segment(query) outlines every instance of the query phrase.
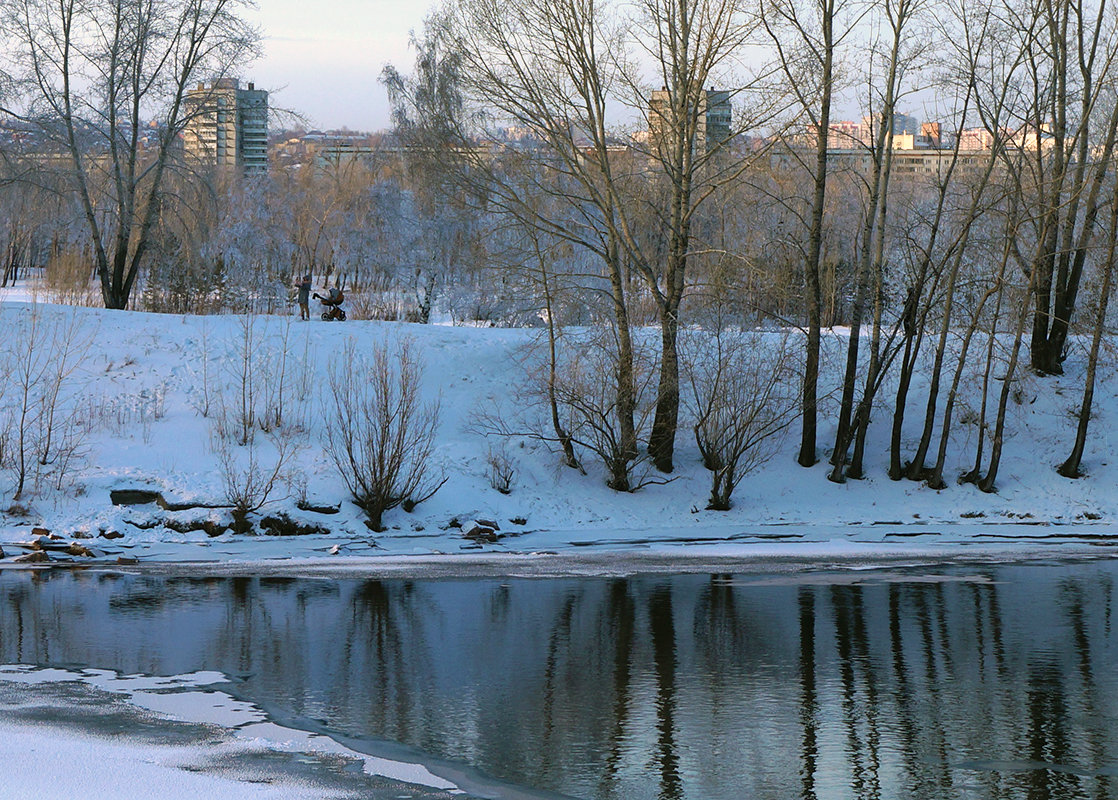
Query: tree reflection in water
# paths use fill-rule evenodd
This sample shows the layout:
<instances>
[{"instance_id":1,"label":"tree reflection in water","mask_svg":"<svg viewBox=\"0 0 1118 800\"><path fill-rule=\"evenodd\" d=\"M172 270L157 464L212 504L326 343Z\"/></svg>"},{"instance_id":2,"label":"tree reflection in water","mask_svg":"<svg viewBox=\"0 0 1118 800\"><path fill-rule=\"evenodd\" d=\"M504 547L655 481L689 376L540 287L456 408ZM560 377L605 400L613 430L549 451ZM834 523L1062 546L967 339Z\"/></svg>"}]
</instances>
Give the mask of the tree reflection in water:
<instances>
[{"instance_id":1,"label":"tree reflection in water","mask_svg":"<svg viewBox=\"0 0 1118 800\"><path fill-rule=\"evenodd\" d=\"M1113 776L1118 774L1116 640L1110 624L1115 565L1091 564L943 569L940 581L924 575L810 575L810 581L745 575L654 576L602 579L441 580L339 580L276 578L171 578L91 573L0 573L0 662L91 667L158 674L218 669L238 681L235 690L263 706L316 721L345 735L397 741L516 783L579 797L670 800L752 798L1096 798L1118 797Z\"/></svg>"}]
</instances>

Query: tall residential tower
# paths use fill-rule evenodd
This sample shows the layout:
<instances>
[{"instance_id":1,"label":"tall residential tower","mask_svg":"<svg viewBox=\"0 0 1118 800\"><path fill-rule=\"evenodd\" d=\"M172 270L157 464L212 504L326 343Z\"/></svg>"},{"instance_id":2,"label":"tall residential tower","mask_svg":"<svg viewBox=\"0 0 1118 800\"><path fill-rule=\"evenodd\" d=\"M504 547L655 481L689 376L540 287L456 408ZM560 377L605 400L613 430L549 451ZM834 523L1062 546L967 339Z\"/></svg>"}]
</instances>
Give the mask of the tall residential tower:
<instances>
[{"instance_id":1,"label":"tall residential tower","mask_svg":"<svg viewBox=\"0 0 1118 800\"><path fill-rule=\"evenodd\" d=\"M695 135L696 145L702 147L707 151L725 143L731 137L732 121L731 91L710 89L698 91L698 110ZM649 125L652 141L656 146L663 147L671 142L673 124L672 119L671 96L666 87L652 92L650 99Z\"/></svg>"},{"instance_id":2,"label":"tall residential tower","mask_svg":"<svg viewBox=\"0 0 1118 800\"><path fill-rule=\"evenodd\" d=\"M195 164L216 167L236 167L246 174L266 171L268 166L267 137L268 91L256 89L252 82L243 89L235 79L222 79L210 85L200 84L188 93L186 99L187 122L183 134L184 149L187 160Z\"/></svg>"}]
</instances>

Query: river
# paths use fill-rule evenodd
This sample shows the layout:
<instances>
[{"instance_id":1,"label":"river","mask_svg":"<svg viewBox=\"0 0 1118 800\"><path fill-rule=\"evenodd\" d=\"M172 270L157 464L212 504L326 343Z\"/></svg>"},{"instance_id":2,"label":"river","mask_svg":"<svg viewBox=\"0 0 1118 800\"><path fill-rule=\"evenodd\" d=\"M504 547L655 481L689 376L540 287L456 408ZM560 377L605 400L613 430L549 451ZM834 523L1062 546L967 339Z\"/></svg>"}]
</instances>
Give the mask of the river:
<instances>
[{"instance_id":1,"label":"river","mask_svg":"<svg viewBox=\"0 0 1118 800\"><path fill-rule=\"evenodd\" d=\"M0 662L163 676L206 670L225 674L231 692L287 725L326 732L360 749L399 744L418 758L463 765L502 784L573 797L634 800L836 798L1118 798L1118 636L1111 625L1117 563L1083 560L1071 562L761 573L529 578L404 578L190 577L95 571L0 571Z\"/></svg>"}]
</instances>

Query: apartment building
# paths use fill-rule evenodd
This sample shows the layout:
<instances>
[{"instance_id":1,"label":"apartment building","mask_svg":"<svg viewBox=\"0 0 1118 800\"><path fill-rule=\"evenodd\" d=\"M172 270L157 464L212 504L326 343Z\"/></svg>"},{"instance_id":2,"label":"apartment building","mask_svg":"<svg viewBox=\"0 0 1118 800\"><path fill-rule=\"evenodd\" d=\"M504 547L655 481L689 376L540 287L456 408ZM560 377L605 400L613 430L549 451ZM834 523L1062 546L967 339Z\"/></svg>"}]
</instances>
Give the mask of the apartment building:
<instances>
[{"instance_id":1,"label":"apartment building","mask_svg":"<svg viewBox=\"0 0 1118 800\"><path fill-rule=\"evenodd\" d=\"M705 144L706 149L710 150L730 139L732 128L732 112L731 91L708 89L700 91L699 100L699 114L696 135L696 140ZM650 141L662 146L670 133L671 97L666 87L652 92L650 100L649 127Z\"/></svg>"},{"instance_id":2,"label":"apartment building","mask_svg":"<svg viewBox=\"0 0 1118 800\"><path fill-rule=\"evenodd\" d=\"M894 147L897 147L896 140L901 137L914 137L918 135L919 125L918 120L914 117L899 113L895 113L892 118L892 135L894 142ZM859 128L859 138L861 143L868 146L876 142L882 114L863 116Z\"/></svg>"},{"instance_id":3,"label":"apartment building","mask_svg":"<svg viewBox=\"0 0 1118 800\"><path fill-rule=\"evenodd\" d=\"M202 83L188 93L186 99L187 122L183 134L184 153L187 160L195 165L222 168L238 169L247 174L266 171L268 166L268 136L267 131L268 91L256 89L251 81L244 89L235 79L223 79L208 85Z\"/></svg>"},{"instance_id":4,"label":"apartment building","mask_svg":"<svg viewBox=\"0 0 1118 800\"><path fill-rule=\"evenodd\" d=\"M893 175L941 179L952 168L958 176L983 172L993 156L996 142L1009 153L1027 154L1054 148L1054 139L1046 126L1022 126L1014 130L1003 128L997 135L983 128L970 128L955 132L946 129L941 122L920 122L913 116L896 114L893 119L891 143ZM828 132L828 160L834 168L868 172L875 163L872 151L878 129L877 118L867 115L860 122L846 121L831 121ZM814 148L817 141L815 126L805 125L800 131L785 139L773 150L773 165L788 165L802 162L802 157L790 159L791 151L804 148Z\"/></svg>"}]
</instances>

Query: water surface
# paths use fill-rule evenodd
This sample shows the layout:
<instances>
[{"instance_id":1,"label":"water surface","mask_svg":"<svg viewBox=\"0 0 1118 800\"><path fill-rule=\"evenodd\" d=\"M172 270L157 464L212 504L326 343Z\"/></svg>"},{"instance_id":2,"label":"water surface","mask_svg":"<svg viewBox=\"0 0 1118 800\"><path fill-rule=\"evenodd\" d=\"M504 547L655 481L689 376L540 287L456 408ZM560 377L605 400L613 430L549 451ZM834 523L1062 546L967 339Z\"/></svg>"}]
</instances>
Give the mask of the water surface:
<instances>
[{"instance_id":1,"label":"water surface","mask_svg":"<svg viewBox=\"0 0 1118 800\"><path fill-rule=\"evenodd\" d=\"M721 798L1118 798L1118 643L1110 621L1117 564L1102 561L1060 564L766 575L730 574L612 578L374 580L255 577L186 578L87 572L0 572L0 663L82 667L160 675L217 669L235 681L233 691L285 721L326 730L352 742L395 742L513 784L584 798L717 800Z\"/></svg>"}]
</instances>

